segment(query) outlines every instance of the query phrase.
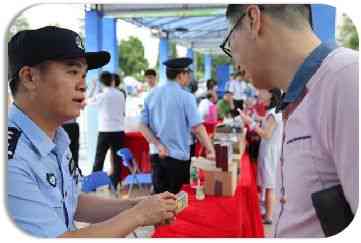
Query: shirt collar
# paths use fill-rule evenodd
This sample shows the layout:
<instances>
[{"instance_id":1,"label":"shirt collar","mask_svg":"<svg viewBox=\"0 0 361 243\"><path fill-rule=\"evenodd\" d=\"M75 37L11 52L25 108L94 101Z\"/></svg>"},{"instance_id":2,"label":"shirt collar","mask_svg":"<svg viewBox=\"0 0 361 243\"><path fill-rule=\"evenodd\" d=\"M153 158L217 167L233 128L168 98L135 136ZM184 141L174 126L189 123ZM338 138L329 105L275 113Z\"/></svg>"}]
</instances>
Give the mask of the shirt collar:
<instances>
[{"instance_id":1,"label":"shirt collar","mask_svg":"<svg viewBox=\"0 0 361 243\"><path fill-rule=\"evenodd\" d=\"M168 80L167 84L170 85L174 85L182 89L184 89L184 87L179 84L177 80Z\"/></svg>"},{"instance_id":2,"label":"shirt collar","mask_svg":"<svg viewBox=\"0 0 361 243\"><path fill-rule=\"evenodd\" d=\"M288 104L297 101L302 95L303 90L307 83L317 71L321 65L324 59L337 47L336 43L322 43L310 53L310 54L304 61L297 71L286 93L282 97L280 104L278 104L276 111L277 112L284 109Z\"/></svg>"},{"instance_id":3,"label":"shirt collar","mask_svg":"<svg viewBox=\"0 0 361 243\"><path fill-rule=\"evenodd\" d=\"M15 123L16 125L31 142L39 153L43 157L47 155L54 149L56 150L57 154L61 154L65 152L70 143L70 141L64 130L62 128L58 128L54 138L54 142L50 139L44 131L39 127L19 108L14 104L12 104L9 110L9 121Z\"/></svg>"}]
</instances>

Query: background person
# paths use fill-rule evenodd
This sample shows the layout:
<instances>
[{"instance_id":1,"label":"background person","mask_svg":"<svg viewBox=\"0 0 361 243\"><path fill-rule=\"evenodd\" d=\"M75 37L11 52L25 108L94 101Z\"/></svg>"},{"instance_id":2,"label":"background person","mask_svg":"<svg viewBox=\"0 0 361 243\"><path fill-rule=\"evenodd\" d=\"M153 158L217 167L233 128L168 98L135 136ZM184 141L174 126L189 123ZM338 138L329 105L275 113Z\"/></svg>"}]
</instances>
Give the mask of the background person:
<instances>
[{"instance_id":1,"label":"background person","mask_svg":"<svg viewBox=\"0 0 361 243\"><path fill-rule=\"evenodd\" d=\"M215 157L214 149L209 139L197 110L195 97L189 92L185 90L191 79L191 72L187 67L192 63L192 59L188 58L174 58L163 63L166 67L166 74L168 81L163 85L158 87L146 98L143 112L142 113L142 122L140 128L143 134L149 143L155 145L157 149L157 156L152 162L153 171L152 175L154 191L157 193L165 191L169 191L173 193L178 193L184 183L189 183L191 132L193 132L207 149L207 155L210 159Z\"/></svg>"},{"instance_id":2,"label":"background person","mask_svg":"<svg viewBox=\"0 0 361 243\"><path fill-rule=\"evenodd\" d=\"M100 82L104 87L102 93L94 94L97 85L94 79L93 88L89 95L87 102L90 105L98 106L98 123L99 121L97 143L95 159L93 167L93 172L103 170L104 162L108 149L111 149L113 154L123 147L125 137L124 128L125 106L125 96L120 90L116 88L113 76L110 72L103 71L100 76ZM121 168L121 160L119 156L114 156L113 173L110 177L116 190L119 182L120 182Z\"/></svg>"}]
</instances>

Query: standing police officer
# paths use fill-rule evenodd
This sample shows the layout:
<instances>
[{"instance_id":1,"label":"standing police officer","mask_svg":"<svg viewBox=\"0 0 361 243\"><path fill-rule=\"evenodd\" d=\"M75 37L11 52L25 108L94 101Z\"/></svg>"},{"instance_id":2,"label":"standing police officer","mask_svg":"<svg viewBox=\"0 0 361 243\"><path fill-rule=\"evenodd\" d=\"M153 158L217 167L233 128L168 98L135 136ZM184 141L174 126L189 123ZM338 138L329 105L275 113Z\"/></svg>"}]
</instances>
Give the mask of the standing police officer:
<instances>
[{"instance_id":1,"label":"standing police officer","mask_svg":"<svg viewBox=\"0 0 361 243\"><path fill-rule=\"evenodd\" d=\"M156 193L167 191L177 193L181 188L182 184L189 182L190 157L191 131L195 134L203 145L207 150L207 157L214 160L215 154L214 149L207 134L197 109L195 97L189 92L184 89L189 83L191 79L191 70L187 68L193 61L189 58L178 58L171 59L163 63L166 67L166 74L168 81L163 85L159 86L152 91L146 99L142 116L141 129L148 142L155 145L157 149L157 153L154 160L152 160L153 172L152 176L154 189Z\"/></svg>"},{"instance_id":2,"label":"standing police officer","mask_svg":"<svg viewBox=\"0 0 361 243\"><path fill-rule=\"evenodd\" d=\"M10 216L20 229L35 236L46 237L107 237L126 236L138 226L158 224L174 217L175 204L174 195L169 193L165 193L142 199L124 200L100 198L93 195L79 194L79 177L78 170L73 161L69 148L70 140L61 126L64 122L79 116L81 110L85 104L85 78L87 70L99 68L109 62L110 57L109 53L103 51L90 53L85 51L79 35L73 31L56 27L49 26L35 30L27 30L17 33L10 41L8 45L9 69L9 78L11 91L14 98L14 104L10 107L8 117L8 126L7 205ZM74 220L93 224L78 230L74 224Z\"/></svg>"}]
</instances>

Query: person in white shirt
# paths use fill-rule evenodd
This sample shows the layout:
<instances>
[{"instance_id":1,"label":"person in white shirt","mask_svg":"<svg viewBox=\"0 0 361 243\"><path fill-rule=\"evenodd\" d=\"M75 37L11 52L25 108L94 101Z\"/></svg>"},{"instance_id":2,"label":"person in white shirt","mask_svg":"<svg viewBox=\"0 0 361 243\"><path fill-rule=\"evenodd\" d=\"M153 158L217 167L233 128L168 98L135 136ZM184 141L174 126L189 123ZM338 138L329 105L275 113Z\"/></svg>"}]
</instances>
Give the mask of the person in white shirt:
<instances>
[{"instance_id":1,"label":"person in white shirt","mask_svg":"<svg viewBox=\"0 0 361 243\"><path fill-rule=\"evenodd\" d=\"M202 99L200 103L199 102L198 110L200 114L203 121L204 122L216 122L217 120L217 112L214 107L216 107L217 99L217 95L215 91L208 91L206 97L207 98Z\"/></svg>"},{"instance_id":2,"label":"person in white shirt","mask_svg":"<svg viewBox=\"0 0 361 243\"><path fill-rule=\"evenodd\" d=\"M239 109L243 110L244 103L247 98L246 92L245 92L247 88L247 84L246 81L243 80L246 72L242 71L236 74L235 75L236 79L230 81L229 84L228 91L232 92L233 94L235 108L234 112L237 113L237 109Z\"/></svg>"},{"instance_id":3,"label":"person in white shirt","mask_svg":"<svg viewBox=\"0 0 361 243\"><path fill-rule=\"evenodd\" d=\"M93 95L96 88L96 81L94 82L93 89L90 93L88 100L88 105L96 105L98 109L98 135L95 159L93 167L93 172L102 170L103 168L105 157L108 150L110 148L114 154L123 147L123 143L125 136L124 131L125 97L121 91L115 87L115 83L113 76L110 72L105 71L100 74L100 81L104 87L103 92ZM120 179L121 162L119 157L115 155L114 162L114 171L111 177L115 189Z\"/></svg>"},{"instance_id":4,"label":"person in white shirt","mask_svg":"<svg viewBox=\"0 0 361 243\"><path fill-rule=\"evenodd\" d=\"M283 128L282 113L275 113L276 105L281 101L281 91L275 88L270 90L259 90L260 98L267 106L267 112L265 117L262 121L260 127L255 120L241 112L240 114L243 119L244 123L249 125L250 129L253 129L261 138L257 163L257 184L261 190L261 199L264 200L265 211L264 218L264 224L272 224L272 212L274 197L274 192L276 176L276 169L280 160L282 143L282 136Z\"/></svg>"}]
</instances>

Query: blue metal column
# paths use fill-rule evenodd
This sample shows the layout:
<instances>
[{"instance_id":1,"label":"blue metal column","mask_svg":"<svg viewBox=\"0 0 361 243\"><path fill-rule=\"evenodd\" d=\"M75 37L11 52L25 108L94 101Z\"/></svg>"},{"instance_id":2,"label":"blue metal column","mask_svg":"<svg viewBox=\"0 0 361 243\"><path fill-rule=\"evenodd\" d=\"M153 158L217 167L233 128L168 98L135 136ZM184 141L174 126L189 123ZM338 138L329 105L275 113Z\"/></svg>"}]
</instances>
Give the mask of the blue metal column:
<instances>
[{"instance_id":1,"label":"blue metal column","mask_svg":"<svg viewBox=\"0 0 361 243\"><path fill-rule=\"evenodd\" d=\"M160 38L159 47L159 78L160 84L164 84L166 81L167 80L165 71L165 67L162 63L168 59L168 53L169 45L168 38L162 37Z\"/></svg>"},{"instance_id":2,"label":"blue metal column","mask_svg":"<svg viewBox=\"0 0 361 243\"><path fill-rule=\"evenodd\" d=\"M331 41L335 41L336 9L336 8L329 5L321 4L313 4L311 5L312 17L313 29L314 31L321 40L323 42Z\"/></svg>"},{"instance_id":3,"label":"blue metal column","mask_svg":"<svg viewBox=\"0 0 361 243\"><path fill-rule=\"evenodd\" d=\"M226 83L229 79L229 75L230 65L228 64L220 64L222 65L217 65L216 70L216 75L218 90L217 92L219 97L223 97L225 90Z\"/></svg>"},{"instance_id":4,"label":"blue metal column","mask_svg":"<svg viewBox=\"0 0 361 243\"><path fill-rule=\"evenodd\" d=\"M193 71L193 79L196 80L196 78L197 66L195 57L194 53L193 48L187 48L187 53L186 55L187 57L192 59L193 61L194 62L190 65L190 69L194 70Z\"/></svg>"},{"instance_id":5,"label":"blue metal column","mask_svg":"<svg viewBox=\"0 0 361 243\"><path fill-rule=\"evenodd\" d=\"M211 78L212 64L212 57L209 53L205 53L204 56L204 80L207 80Z\"/></svg>"},{"instance_id":6,"label":"blue metal column","mask_svg":"<svg viewBox=\"0 0 361 243\"><path fill-rule=\"evenodd\" d=\"M86 51L100 51L102 44L102 38L101 40L102 32L102 16L99 12L94 10L90 10L85 12L85 45ZM94 107L88 106L85 111L86 113L86 138L88 145L88 152L87 150L88 161L94 161L95 155L97 137L98 127L98 122L97 109ZM92 86L92 80L97 79L99 75L100 70L99 69L95 70L89 70L87 74L87 85L91 90Z\"/></svg>"},{"instance_id":7,"label":"blue metal column","mask_svg":"<svg viewBox=\"0 0 361 243\"><path fill-rule=\"evenodd\" d=\"M119 63L118 54L117 36L116 29L116 24L117 22L115 18L105 17L102 20L102 49L107 51L111 54L111 58L109 63L105 66L104 65L103 70L106 70L114 73L118 72Z\"/></svg>"},{"instance_id":8,"label":"blue metal column","mask_svg":"<svg viewBox=\"0 0 361 243\"><path fill-rule=\"evenodd\" d=\"M186 57L191 58L193 61L193 63L190 67L193 71L195 66L194 64L195 60L194 59L194 53L192 48L187 48L187 50Z\"/></svg>"}]
</instances>

